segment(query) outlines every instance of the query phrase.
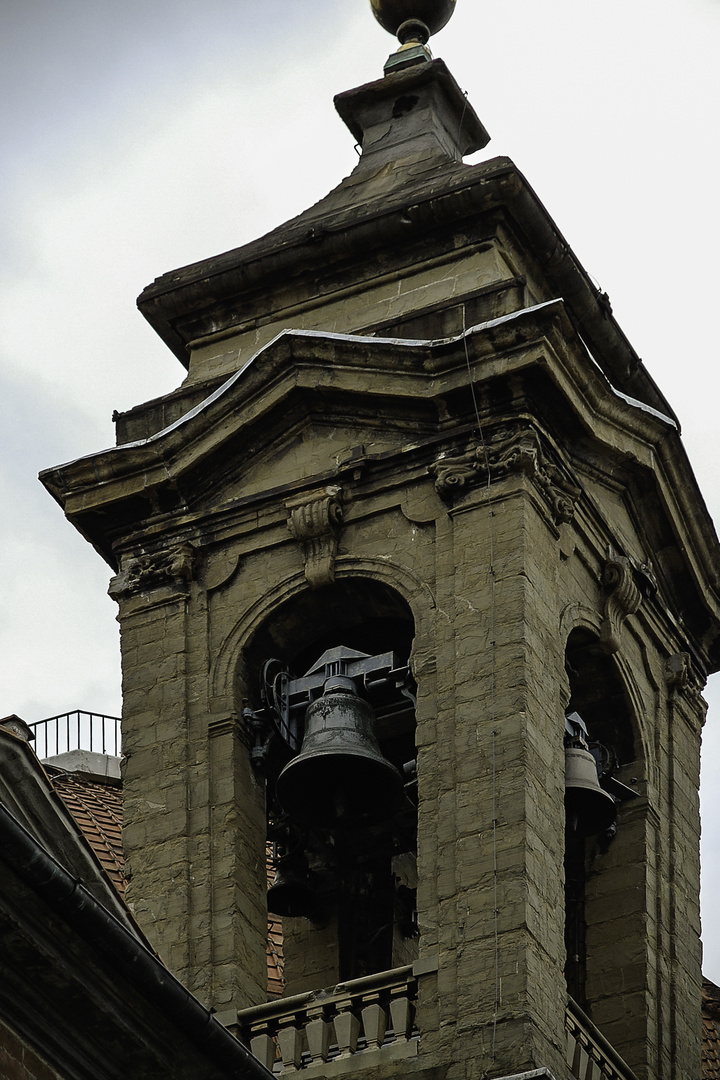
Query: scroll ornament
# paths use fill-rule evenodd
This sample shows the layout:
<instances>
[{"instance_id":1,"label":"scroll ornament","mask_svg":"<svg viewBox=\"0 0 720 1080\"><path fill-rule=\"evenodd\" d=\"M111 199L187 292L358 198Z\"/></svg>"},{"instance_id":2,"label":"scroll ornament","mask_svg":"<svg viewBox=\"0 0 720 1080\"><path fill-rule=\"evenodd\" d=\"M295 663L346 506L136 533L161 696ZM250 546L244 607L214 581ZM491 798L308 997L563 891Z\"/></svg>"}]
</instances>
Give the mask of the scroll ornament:
<instances>
[{"instance_id":1,"label":"scroll ornament","mask_svg":"<svg viewBox=\"0 0 720 1080\"><path fill-rule=\"evenodd\" d=\"M342 488L334 485L315 494L303 496L303 501L294 500L285 505L289 513L288 528L300 547L304 563L306 579L311 589L333 583L338 542L343 522Z\"/></svg>"},{"instance_id":2,"label":"scroll ornament","mask_svg":"<svg viewBox=\"0 0 720 1080\"><path fill-rule=\"evenodd\" d=\"M603 570L603 585L608 594L605 601L600 635L602 644L606 652L613 654L619 650L621 641L620 636L622 624L628 616L636 613L644 598L653 596L657 590L657 581L650 565L628 557L622 556L609 547L607 560Z\"/></svg>"},{"instance_id":3,"label":"scroll ornament","mask_svg":"<svg viewBox=\"0 0 720 1080\"><path fill-rule=\"evenodd\" d=\"M182 543L162 551L129 558L123 561L121 572L112 579L109 594L116 599L132 594L167 585L187 582L193 579L195 550L190 543Z\"/></svg>"},{"instance_id":4,"label":"scroll ornament","mask_svg":"<svg viewBox=\"0 0 720 1080\"><path fill-rule=\"evenodd\" d=\"M450 499L470 488L488 484L511 473L522 473L532 480L548 501L556 523L561 524L570 522L574 515L576 502L581 492L580 488L563 475L562 471L548 460L537 431L530 427L508 427L497 430L486 442L461 455L441 457L428 469L435 478L435 487L442 498Z\"/></svg>"}]
</instances>

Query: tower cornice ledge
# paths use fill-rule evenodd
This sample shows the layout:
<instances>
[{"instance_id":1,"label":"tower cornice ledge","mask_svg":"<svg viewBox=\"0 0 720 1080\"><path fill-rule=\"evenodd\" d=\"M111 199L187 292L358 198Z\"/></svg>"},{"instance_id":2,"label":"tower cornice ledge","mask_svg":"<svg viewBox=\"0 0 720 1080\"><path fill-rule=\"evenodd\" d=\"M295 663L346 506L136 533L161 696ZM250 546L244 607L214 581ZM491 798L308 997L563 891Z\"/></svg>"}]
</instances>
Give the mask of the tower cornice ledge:
<instances>
[{"instance_id":1,"label":"tower cornice ledge","mask_svg":"<svg viewBox=\"0 0 720 1080\"><path fill-rule=\"evenodd\" d=\"M155 521L165 531L189 530L212 514L192 482L199 468L225 486L228 456L237 461L231 487L216 503L225 512L234 501L247 505L266 502L274 482L264 463L307 426L351 423L355 439L363 442L363 424L376 450L366 455L364 469L387 468L394 453L405 470L413 456L426 463L466 449L456 441L468 423L468 362L475 387L513 383L515 397L522 384L530 410L540 406L544 424L566 433L572 425L573 439L612 457L615 479L626 484L642 515L648 496L665 523L661 530L683 538L671 558L682 561L686 616L690 617L689 595L695 595L694 610L705 630L708 663L720 665L720 641L706 635L720 620L718 589L707 590L707 567L718 563L718 543L672 418L615 390L599 370L589 367L583 344L574 334L564 302L556 300L477 325L458 337L429 341L390 339L286 330L186 416L149 438L119 446L41 473L41 479L69 518L112 566L116 564L114 545ZM338 482L344 469L329 450L322 477L323 483ZM304 475L284 477L298 493L319 478Z\"/></svg>"}]
</instances>

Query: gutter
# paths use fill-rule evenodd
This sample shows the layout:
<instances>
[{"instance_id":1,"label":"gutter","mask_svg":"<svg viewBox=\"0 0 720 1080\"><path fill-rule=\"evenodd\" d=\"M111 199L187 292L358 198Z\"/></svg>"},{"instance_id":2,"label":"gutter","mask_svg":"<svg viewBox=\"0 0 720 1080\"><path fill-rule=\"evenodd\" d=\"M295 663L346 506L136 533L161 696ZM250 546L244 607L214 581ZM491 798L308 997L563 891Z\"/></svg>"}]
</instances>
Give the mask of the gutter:
<instances>
[{"instance_id":1,"label":"gutter","mask_svg":"<svg viewBox=\"0 0 720 1080\"><path fill-rule=\"evenodd\" d=\"M271 1080L272 1074L166 969L162 963L48 853L35 840L4 806L0 803L0 858L23 880L90 945L108 958L140 994L162 1011L187 1037L201 1051L239 1080Z\"/></svg>"}]
</instances>

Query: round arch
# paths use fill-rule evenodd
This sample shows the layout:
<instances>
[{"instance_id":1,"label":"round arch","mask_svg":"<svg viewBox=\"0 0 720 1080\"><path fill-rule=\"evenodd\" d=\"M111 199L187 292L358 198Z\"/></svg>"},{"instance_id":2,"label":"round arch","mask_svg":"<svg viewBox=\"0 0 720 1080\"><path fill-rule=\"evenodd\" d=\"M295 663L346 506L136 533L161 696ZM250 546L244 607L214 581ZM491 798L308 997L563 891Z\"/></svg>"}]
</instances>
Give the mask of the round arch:
<instances>
[{"instance_id":1,"label":"round arch","mask_svg":"<svg viewBox=\"0 0 720 1080\"><path fill-rule=\"evenodd\" d=\"M564 642L566 669L570 690L569 708L579 712L587 724L593 738L617 747L622 765L639 758L646 762L652 752L645 715L647 706L631 666L621 653L608 653L601 644L601 616L599 612L577 603L565 607L561 617L561 638Z\"/></svg>"},{"instance_id":2,"label":"round arch","mask_svg":"<svg viewBox=\"0 0 720 1080\"><path fill-rule=\"evenodd\" d=\"M305 648L314 648L325 634L343 629L351 630L361 622L367 624L362 634L353 631L353 639L359 642L371 636L371 618L387 620L382 639L393 635L389 619L413 628L404 634L408 655L414 639L423 638L429 633L435 607L435 599L428 585L409 569L385 559L340 557L336 565L335 583L321 589L311 591L303 573L297 573L283 580L255 601L237 621L225 638L212 665L211 681L213 697L230 709L235 702L238 675L246 649L250 646L249 654L244 661L254 667L264 649L271 649L265 655L278 655L280 659L291 661L302 654ZM302 634L306 646L297 649L298 635L311 621L325 627L312 632L310 641ZM291 616L284 628L279 629L279 614L283 608ZM344 602L347 609L343 617L339 609ZM385 646L361 650L377 652ZM403 639L400 625L396 637Z\"/></svg>"}]
</instances>

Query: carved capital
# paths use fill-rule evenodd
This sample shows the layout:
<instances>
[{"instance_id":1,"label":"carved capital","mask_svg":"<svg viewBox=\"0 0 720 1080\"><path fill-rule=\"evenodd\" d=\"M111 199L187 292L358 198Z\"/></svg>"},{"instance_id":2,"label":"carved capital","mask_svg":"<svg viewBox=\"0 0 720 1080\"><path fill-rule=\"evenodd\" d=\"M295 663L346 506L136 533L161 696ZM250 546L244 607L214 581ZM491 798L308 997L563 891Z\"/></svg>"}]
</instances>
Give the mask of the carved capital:
<instances>
[{"instance_id":1,"label":"carved capital","mask_svg":"<svg viewBox=\"0 0 720 1080\"><path fill-rule=\"evenodd\" d=\"M129 595L150 590L162 586L185 583L193 579L195 550L189 543L182 543L162 551L123 560L120 572L111 581L109 591L110 596L117 600Z\"/></svg>"},{"instance_id":2,"label":"carved capital","mask_svg":"<svg viewBox=\"0 0 720 1080\"><path fill-rule=\"evenodd\" d=\"M463 455L442 457L429 467L428 471L435 477L435 487L439 495L445 499L449 499L462 490L476 485L480 480L476 449L472 450Z\"/></svg>"},{"instance_id":3,"label":"carved capital","mask_svg":"<svg viewBox=\"0 0 720 1080\"><path fill-rule=\"evenodd\" d=\"M604 606L600 638L605 651L611 654L617 652L620 647L620 633L623 621L638 610L642 601L642 594L636 583L631 560L611 552L603 569L603 585L608 593Z\"/></svg>"},{"instance_id":4,"label":"carved capital","mask_svg":"<svg viewBox=\"0 0 720 1080\"><path fill-rule=\"evenodd\" d=\"M343 522L342 487L333 486L285 503L289 514L288 528L300 547L305 567L305 576L310 587L314 588L333 583L338 541Z\"/></svg>"},{"instance_id":5,"label":"carved capital","mask_svg":"<svg viewBox=\"0 0 720 1080\"><path fill-rule=\"evenodd\" d=\"M559 524L567 523L572 520L581 490L560 468L549 461L538 432L527 422L502 425L489 433L484 443L456 456L441 456L428 470L435 478L436 491L446 500L452 500L454 496L472 487L490 484L512 473L520 473L532 480L548 502L555 521Z\"/></svg>"}]
</instances>

